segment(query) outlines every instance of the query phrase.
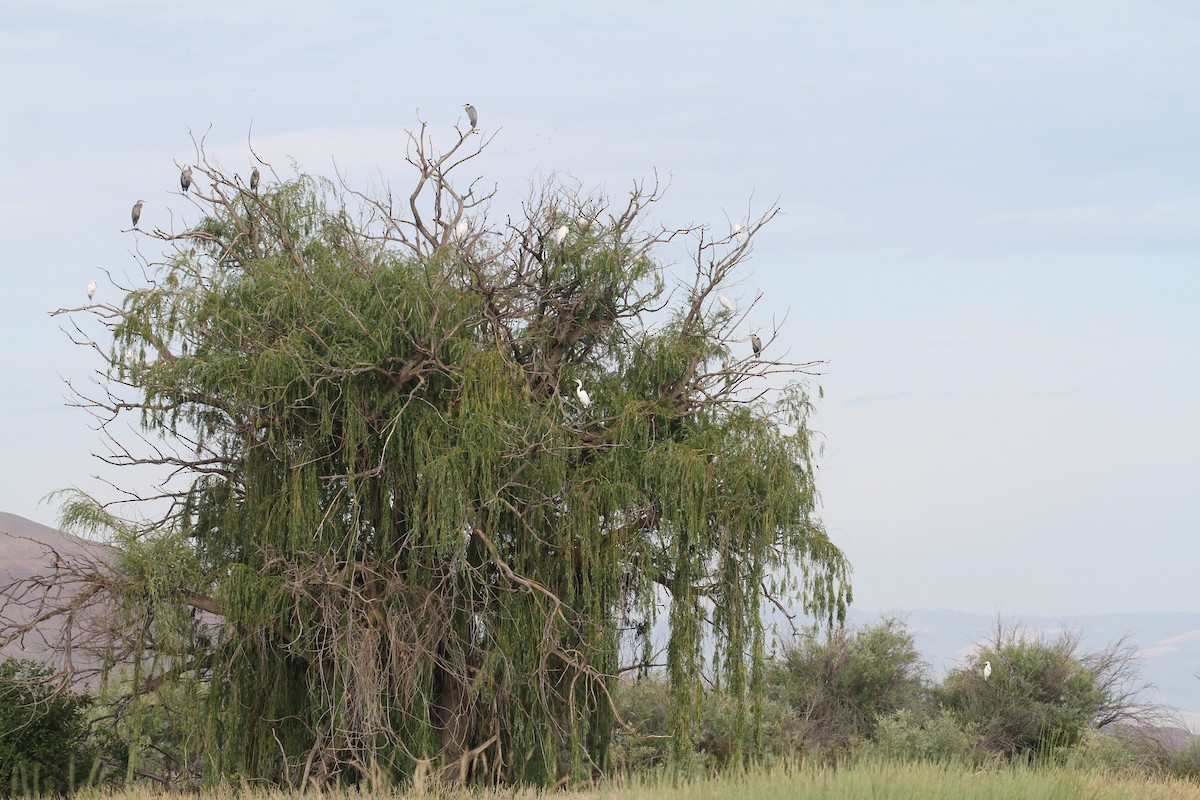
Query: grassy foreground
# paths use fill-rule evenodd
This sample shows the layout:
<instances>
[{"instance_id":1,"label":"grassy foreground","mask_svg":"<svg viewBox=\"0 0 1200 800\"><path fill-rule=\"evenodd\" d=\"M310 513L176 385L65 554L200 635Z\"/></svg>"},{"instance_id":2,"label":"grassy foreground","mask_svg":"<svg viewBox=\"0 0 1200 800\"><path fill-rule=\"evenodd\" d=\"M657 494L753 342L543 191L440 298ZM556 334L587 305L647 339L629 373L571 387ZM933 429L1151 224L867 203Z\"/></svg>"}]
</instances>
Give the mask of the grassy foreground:
<instances>
[{"instance_id":1,"label":"grassy foreground","mask_svg":"<svg viewBox=\"0 0 1200 800\"><path fill-rule=\"evenodd\" d=\"M1168 800L1200 797L1200 785L1190 781L1062 767L1006 767L979 769L941 764L870 762L835 769L810 766L782 766L751 771L743 775L683 780L640 779L583 791L452 792L432 790L391 793L341 792L326 796L358 800L371 797L452 799L481 798L524 800L539 798L561 798L565 800L694 800L738 798L852 800L867 798L907 798L937 800L1044 798L1048 800L1120 800ZM103 795L112 800L147 800L163 796L146 789ZM278 790L253 794L254 800L281 800L289 795ZM220 792L218 796L233 796L233 792Z\"/></svg>"}]
</instances>

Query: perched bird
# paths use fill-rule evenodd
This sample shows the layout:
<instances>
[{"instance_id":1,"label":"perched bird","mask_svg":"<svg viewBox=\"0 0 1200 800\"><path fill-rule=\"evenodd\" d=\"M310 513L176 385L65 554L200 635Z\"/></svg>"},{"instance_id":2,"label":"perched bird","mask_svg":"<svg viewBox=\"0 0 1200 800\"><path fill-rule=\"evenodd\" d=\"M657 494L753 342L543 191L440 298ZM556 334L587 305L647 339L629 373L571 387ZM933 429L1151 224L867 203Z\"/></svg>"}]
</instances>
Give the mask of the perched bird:
<instances>
[{"instance_id":1,"label":"perched bird","mask_svg":"<svg viewBox=\"0 0 1200 800\"><path fill-rule=\"evenodd\" d=\"M456 225L454 234L457 239L461 239L465 237L469 229L469 225L466 220L462 220Z\"/></svg>"},{"instance_id":2,"label":"perched bird","mask_svg":"<svg viewBox=\"0 0 1200 800\"><path fill-rule=\"evenodd\" d=\"M181 188L183 193L187 193L193 181L192 174L192 170L190 166L188 166L181 172L180 179Z\"/></svg>"},{"instance_id":3,"label":"perched bird","mask_svg":"<svg viewBox=\"0 0 1200 800\"><path fill-rule=\"evenodd\" d=\"M992 666L990 661L985 661L982 669L982 673L985 683L989 678L992 673Z\"/></svg>"},{"instance_id":4,"label":"perched bird","mask_svg":"<svg viewBox=\"0 0 1200 800\"><path fill-rule=\"evenodd\" d=\"M718 300L722 306L730 311L735 311L735 305L729 298L722 294L718 294Z\"/></svg>"},{"instance_id":5,"label":"perched bird","mask_svg":"<svg viewBox=\"0 0 1200 800\"><path fill-rule=\"evenodd\" d=\"M556 244L561 244L568 234L569 230L567 226L563 225L554 231L554 240Z\"/></svg>"},{"instance_id":6,"label":"perched bird","mask_svg":"<svg viewBox=\"0 0 1200 800\"><path fill-rule=\"evenodd\" d=\"M472 131L476 128L478 119L476 109L469 103L462 105L467 114Z\"/></svg>"},{"instance_id":7,"label":"perched bird","mask_svg":"<svg viewBox=\"0 0 1200 800\"><path fill-rule=\"evenodd\" d=\"M739 223L733 226L732 233L735 236L740 237L743 231L743 225Z\"/></svg>"},{"instance_id":8,"label":"perched bird","mask_svg":"<svg viewBox=\"0 0 1200 800\"><path fill-rule=\"evenodd\" d=\"M580 403L585 409L590 407L592 401L587 391L583 388L581 380L576 379L577 388L576 393Z\"/></svg>"},{"instance_id":9,"label":"perched bird","mask_svg":"<svg viewBox=\"0 0 1200 800\"><path fill-rule=\"evenodd\" d=\"M757 334L752 333L750 337L754 356L758 357L762 350L762 343Z\"/></svg>"},{"instance_id":10,"label":"perched bird","mask_svg":"<svg viewBox=\"0 0 1200 800\"><path fill-rule=\"evenodd\" d=\"M252 172L250 178L250 187L252 191L256 191L260 181L260 171L256 166Z\"/></svg>"},{"instance_id":11,"label":"perched bird","mask_svg":"<svg viewBox=\"0 0 1200 800\"><path fill-rule=\"evenodd\" d=\"M93 300L97 285L96 280L92 279L88 284L86 288L87 296L89 301Z\"/></svg>"},{"instance_id":12,"label":"perched bird","mask_svg":"<svg viewBox=\"0 0 1200 800\"><path fill-rule=\"evenodd\" d=\"M141 215L144 200L139 199L135 204L132 209L131 215L133 226L136 229Z\"/></svg>"}]
</instances>

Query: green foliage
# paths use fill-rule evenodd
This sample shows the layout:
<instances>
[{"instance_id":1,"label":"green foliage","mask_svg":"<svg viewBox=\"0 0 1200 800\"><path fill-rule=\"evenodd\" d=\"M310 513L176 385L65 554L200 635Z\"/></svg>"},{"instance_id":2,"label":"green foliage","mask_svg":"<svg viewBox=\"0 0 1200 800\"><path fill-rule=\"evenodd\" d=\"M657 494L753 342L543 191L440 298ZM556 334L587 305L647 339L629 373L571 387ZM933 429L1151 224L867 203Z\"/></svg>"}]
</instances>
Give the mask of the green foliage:
<instances>
[{"instance_id":1,"label":"green foliage","mask_svg":"<svg viewBox=\"0 0 1200 800\"><path fill-rule=\"evenodd\" d=\"M931 713L906 708L878 721L873 740L860 744L861 755L880 757L894 762L933 761L963 763L977 763L986 756L979 733L963 723L954 715L945 709Z\"/></svg>"},{"instance_id":2,"label":"green foliage","mask_svg":"<svg viewBox=\"0 0 1200 800\"><path fill-rule=\"evenodd\" d=\"M1099 672L1077 656L1077 640L1067 635L1050 642L1022 636L1019 631L1002 632L978 653L975 663L954 671L947 676L939 691L941 702L965 724L973 726L981 732L985 749L1007 756L1043 754L1078 743L1113 699L1105 690ZM981 671L984 661L990 661L994 670L986 681Z\"/></svg>"},{"instance_id":3,"label":"green foliage","mask_svg":"<svg viewBox=\"0 0 1200 800\"><path fill-rule=\"evenodd\" d=\"M672 763L671 706L671 687L664 678L648 677L634 683L620 683L616 698L617 714L628 727L617 729L612 747L613 766L623 774L647 773ZM706 691L702 695L691 738L696 751L686 765L703 771L718 770L728 765L735 751L739 710L736 699L721 691ZM760 761L793 755L801 748L795 718L788 706L765 697L758 711L761 746L753 748L753 759Z\"/></svg>"},{"instance_id":4,"label":"green foliage","mask_svg":"<svg viewBox=\"0 0 1200 800\"><path fill-rule=\"evenodd\" d=\"M611 213L556 188L499 231L480 217L461 235L457 223L484 199L454 192L445 176L465 138L440 160L423 150L413 160L422 168L409 219L393 218L394 208L304 176L254 193L205 164L214 186L205 220L180 235L148 285L130 292L112 325L110 376L138 393L114 406L138 412L144 429L167 442L154 459L187 479L168 515L140 527L108 519L98 503L76 496L63 518L118 531L117 597L133 646L132 690L204 684L192 697L204 703L203 766L207 782L254 780L304 786L376 776L399 781L431 763L460 779L545 784L606 769L622 630L633 630L645 647L665 591L669 618L670 731L678 754L690 753L702 707L703 642L708 635L716 648L714 671L735 701L731 756L743 752L763 685L761 599L767 583L827 624L843 618L849 598L848 565L816 519L807 393L795 383L770 402L740 394L742 385L796 366L729 356L735 333L728 314L709 312L709 296L738 263L742 249L715 255L703 237L692 293L675 300L665 295L666 269L654 257L660 234L639 231L639 214L654 197L635 191L628 205ZM574 381L585 382L594 403L587 409L574 400ZM572 235L554 246L544 236L566 220ZM216 634L202 623L203 614L219 618Z\"/></svg>"},{"instance_id":5,"label":"green foliage","mask_svg":"<svg viewBox=\"0 0 1200 800\"><path fill-rule=\"evenodd\" d=\"M871 739L880 720L905 709L919 707L927 689L924 667L912 636L900 620L888 619L859 629L838 628L823 635L815 631L794 641L768 669L769 696L788 704L801 723L805 743L823 749L848 746L854 739Z\"/></svg>"},{"instance_id":6,"label":"green foliage","mask_svg":"<svg viewBox=\"0 0 1200 800\"><path fill-rule=\"evenodd\" d=\"M100 765L101 747L89 737L87 713L92 702L89 697L55 689L45 681L52 671L34 662L10 658L0 663L0 797L43 793L62 795L101 779L104 775Z\"/></svg>"}]
</instances>

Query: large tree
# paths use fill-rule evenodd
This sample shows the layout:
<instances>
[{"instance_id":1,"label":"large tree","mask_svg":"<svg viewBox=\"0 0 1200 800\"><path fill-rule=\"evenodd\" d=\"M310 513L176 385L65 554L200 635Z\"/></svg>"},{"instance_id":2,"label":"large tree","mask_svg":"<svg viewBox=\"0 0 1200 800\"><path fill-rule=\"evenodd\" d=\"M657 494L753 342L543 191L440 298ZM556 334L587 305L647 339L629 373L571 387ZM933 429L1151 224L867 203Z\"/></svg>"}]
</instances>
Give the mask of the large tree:
<instances>
[{"instance_id":1,"label":"large tree","mask_svg":"<svg viewBox=\"0 0 1200 800\"><path fill-rule=\"evenodd\" d=\"M704 671L743 702L738 741L750 741L764 658L763 600L794 604L829 624L842 617L849 598L848 564L817 521L805 376L819 363L778 361L773 331L757 356L746 339L757 297L734 309L717 301L775 209L728 232L651 227L646 219L660 188L639 184L618 204L551 180L501 223L488 217L496 195L455 179L487 145L473 128L438 153L424 125L410 136L411 192L374 197L303 175L250 188L198 148L190 201L202 217L182 230L142 232L165 243L164 254L118 304L87 306L108 328L103 338L71 333L104 357L99 394L80 395L112 437L108 461L170 468L151 523L125 523L107 506L76 494L65 506L64 524L116 530L119 555L102 572L135 655L134 691L185 682L207 706L203 771L209 781L243 777L297 785L362 774L402 776L430 762L451 778L546 783L603 769L615 720L609 694L622 671L664 662L674 687L676 747L686 754ZM119 423L132 413L146 434L135 448ZM691 254L689 267L668 266L668 247ZM656 620L668 633L665 654L652 646Z\"/></svg>"}]
</instances>

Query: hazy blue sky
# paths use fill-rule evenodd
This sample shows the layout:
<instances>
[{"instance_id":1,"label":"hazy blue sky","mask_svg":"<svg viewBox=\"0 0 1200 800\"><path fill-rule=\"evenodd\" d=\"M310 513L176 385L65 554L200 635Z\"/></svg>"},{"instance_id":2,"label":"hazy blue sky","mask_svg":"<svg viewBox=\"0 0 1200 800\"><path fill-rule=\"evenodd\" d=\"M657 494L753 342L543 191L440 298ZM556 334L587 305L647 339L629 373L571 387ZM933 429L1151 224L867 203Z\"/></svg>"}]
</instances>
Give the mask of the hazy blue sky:
<instances>
[{"instance_id":1,"label":"hazy blue sky","mask_svg":"<svg viewBox=\"0 0 1200 800\"><path fill-rule=\"evenodd\" d=\"M665 223L725 223L779 201L786 213L761 234L738 299L769 289L754 324L787 317L780 346L796 357L829 359L817 426L827 438L820 479L828 529L854 562L856 605L870 609L942 607L978 612L1069 614L1116 611L1200 611L1200 465L1200 6L1179 2L953 3L339 3L5 3L0 31L0 223L5 283L0 299L5 365L0 407L0 509L53 525L57 510L38 501L53 489L75 485L110 496L95 474L122 481L88 455L101 444L85 413L64 407L61 375L83 380L94 365L45 312L84 302L84 285L103 268L133 275L138 238L124 233L133 200L146 199L143 226L166 226L193 211L180 199L174 162L193 158L189 131L202 134L227 168L248 172L247 132L262 156L286 171L291 156L306 170L331 175L334 161L361 188L404 182L405 129L422 117L444 132L470 100L496 144L478 164L509 205L521 200L531 177L558 171L617 195L656 169L672 183L658 214Z\"/></svg>"}]
</instances>

